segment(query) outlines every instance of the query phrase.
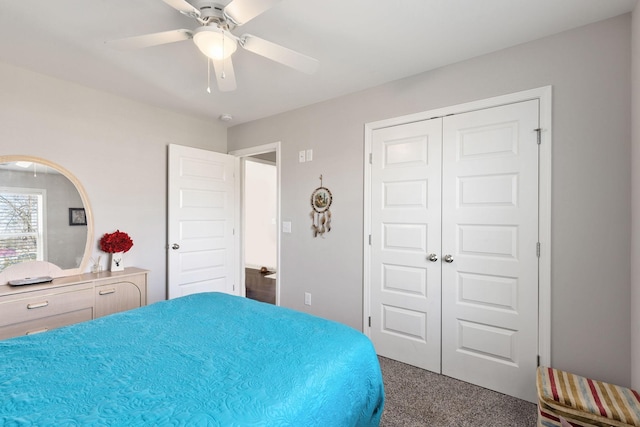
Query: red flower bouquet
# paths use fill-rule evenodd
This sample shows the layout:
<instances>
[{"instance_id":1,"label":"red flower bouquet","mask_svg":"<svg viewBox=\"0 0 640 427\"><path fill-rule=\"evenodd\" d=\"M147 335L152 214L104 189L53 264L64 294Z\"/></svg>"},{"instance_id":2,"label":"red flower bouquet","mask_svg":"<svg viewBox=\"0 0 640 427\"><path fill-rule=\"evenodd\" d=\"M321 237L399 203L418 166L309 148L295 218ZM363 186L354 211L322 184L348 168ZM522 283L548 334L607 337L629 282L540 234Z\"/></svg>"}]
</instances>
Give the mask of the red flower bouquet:
<instances>
[{"instance_id":1,"label":"red flower bouquet","mask_svg":"<svg viewBox=\"0 0 640 427\"><path fill-rule=\"evenodd\" d=\"M117 230L112 233L108 233L104 234L100 241L100 249L105 252L110 253L126 252L130 250L133 245L133 241L127 233Z\"/></svg>"}]
</instances>

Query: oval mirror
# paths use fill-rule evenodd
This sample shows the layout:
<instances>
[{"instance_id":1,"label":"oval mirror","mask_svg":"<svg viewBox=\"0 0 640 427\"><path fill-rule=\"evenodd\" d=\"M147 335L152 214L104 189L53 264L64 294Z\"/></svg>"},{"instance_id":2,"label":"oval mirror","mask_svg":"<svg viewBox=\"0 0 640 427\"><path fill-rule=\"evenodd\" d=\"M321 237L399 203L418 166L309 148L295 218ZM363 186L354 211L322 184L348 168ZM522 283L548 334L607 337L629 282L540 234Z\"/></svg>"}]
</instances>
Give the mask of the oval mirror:
<instances>
[{"instance_id":1,"label":"oval mirror","mask_svg":"<svg viewBox=\"0 0 640 427\"><path fill-rule=\"evenodd\" d=\"M17 266L25 262L42 261L53 264L62 270L62 275L71 275L83 272L89 262L93 237L93 227L92 214L87 196L81 184L69 171L54 163L37 157L11 155L13 156L0 156L0 273L7 268Z\"/></svg>"}]
</instances>

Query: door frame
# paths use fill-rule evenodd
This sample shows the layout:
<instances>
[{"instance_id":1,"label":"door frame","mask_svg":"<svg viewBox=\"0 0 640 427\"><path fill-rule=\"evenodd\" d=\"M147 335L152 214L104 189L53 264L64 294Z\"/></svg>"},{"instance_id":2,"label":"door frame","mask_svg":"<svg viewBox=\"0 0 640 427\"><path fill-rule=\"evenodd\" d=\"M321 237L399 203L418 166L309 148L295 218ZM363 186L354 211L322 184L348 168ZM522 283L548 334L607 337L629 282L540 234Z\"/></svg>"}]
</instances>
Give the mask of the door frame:
<instances>
[{"instance_id":1,"label":"door frame","mask_svg":"<svg viewBox=\"0 0 640 427\"><path fill-rule=\"evenodd\" d=\"M371 159L373 131L378 129L483 109L535 99L539 100L539 122L540 130L538 209L539 236L540 248L538 290L539 299L538 312L538 351L541 365L551 366L551 196L552 115L552 85L466 103L373 122L366 123L364 129L364 204L363 233L363 332L370 338L369 318L371 314L370 300L371 296L371 250L370 246L371 222Z\"/></svg>"},{"instance_id":2,"label":"door frame","mask_svg":"<svg viewBox=\"0 0 640 427\"><path fill-rule=\"evenodd\" d=\"M282 282L281 265L281 235L280 231L281 217L281 141L275 142L228 152L228 154L237 157L240 161L239 176L236 180L236 193L238 196L236 201L235 212L237 228L238 233L236 237L237 245L237 254L236 283L240 284L239 291L241 296L246 296L245 275L244 264L245 266L244 247L245 230L243 201L244 199L244 165L246 158L256 155L275 151L276 155L276 176L277 190L276 213L276 222L277 226L276 235L276 287L275 291L276 301L276 305L280 305L280 291Z\"/></svg>"}]
</instances>

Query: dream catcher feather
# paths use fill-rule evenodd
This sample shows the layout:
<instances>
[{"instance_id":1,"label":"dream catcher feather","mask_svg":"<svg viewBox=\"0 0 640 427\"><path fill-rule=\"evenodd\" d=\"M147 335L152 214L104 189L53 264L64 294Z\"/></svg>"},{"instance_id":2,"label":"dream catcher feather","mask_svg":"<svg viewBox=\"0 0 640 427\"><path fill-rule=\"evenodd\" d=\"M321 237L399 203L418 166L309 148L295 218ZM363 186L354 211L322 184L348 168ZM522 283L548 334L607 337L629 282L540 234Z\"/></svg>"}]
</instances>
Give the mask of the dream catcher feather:
<instances>
[{"instance_id":1,"label":"dream catcher feather","mask_svg":"<svg viewBox=\"0 0 640 427\"><path fill-rule=\"evenodd\" d=\"M321 236L326 232L331 231L331 213L329 209L332 202L332 196L331 192L328 188L324 187L322 182L323 178L320 174L320 186L311 193L311 205L313 209L310 215L312 219L312 227L314 237Z\"/></svg>"}]
</instances>

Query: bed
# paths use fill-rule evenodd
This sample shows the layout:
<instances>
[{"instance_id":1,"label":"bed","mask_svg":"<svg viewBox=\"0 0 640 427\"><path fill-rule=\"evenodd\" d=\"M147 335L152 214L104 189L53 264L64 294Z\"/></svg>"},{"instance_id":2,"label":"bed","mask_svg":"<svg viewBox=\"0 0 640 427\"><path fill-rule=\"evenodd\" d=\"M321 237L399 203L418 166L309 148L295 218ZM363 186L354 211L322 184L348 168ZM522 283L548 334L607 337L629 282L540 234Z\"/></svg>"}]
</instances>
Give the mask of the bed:
<instances>
[{"instance_id":1,"label":"bed","mask_svg":"<svg viewBox=\"0 0 640 427\"><path fill-rule=\"evenodd\" d=\"M360 332L341 324L284 308L221 293L202 293L183 297L39 334L0 341L0 425L93 425L312 426L378 426L383 409L384 393L379 363L371 342Z\"/></svg>"}]
</instances>

